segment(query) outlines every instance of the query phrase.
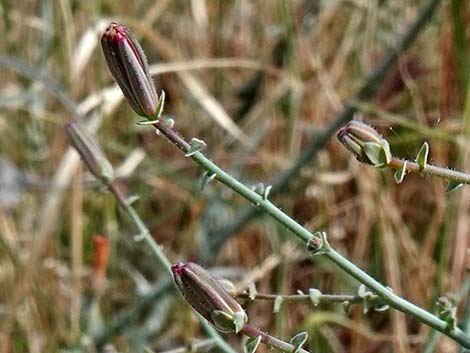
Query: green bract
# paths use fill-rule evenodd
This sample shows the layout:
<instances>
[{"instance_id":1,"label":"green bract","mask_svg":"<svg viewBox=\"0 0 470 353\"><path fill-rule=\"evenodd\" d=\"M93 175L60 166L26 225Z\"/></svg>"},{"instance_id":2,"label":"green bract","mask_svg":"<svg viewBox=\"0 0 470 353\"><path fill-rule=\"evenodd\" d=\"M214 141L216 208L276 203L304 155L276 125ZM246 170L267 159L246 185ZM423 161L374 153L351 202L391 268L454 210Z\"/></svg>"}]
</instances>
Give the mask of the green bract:
<instances>
[{"instance_id":1,"label":"green bract","mask_svg":"<svg viewBox=\"0 0 470 353\"><path fill-rule=\"evenodd\" d=\"M342 144L353 153L358 161L378 167L382 167L388 165L391 160L391 154L388 142L373 128L364 123L353 120L340 129L337 134L337 137Z\"/></svg>"}]
</instances>

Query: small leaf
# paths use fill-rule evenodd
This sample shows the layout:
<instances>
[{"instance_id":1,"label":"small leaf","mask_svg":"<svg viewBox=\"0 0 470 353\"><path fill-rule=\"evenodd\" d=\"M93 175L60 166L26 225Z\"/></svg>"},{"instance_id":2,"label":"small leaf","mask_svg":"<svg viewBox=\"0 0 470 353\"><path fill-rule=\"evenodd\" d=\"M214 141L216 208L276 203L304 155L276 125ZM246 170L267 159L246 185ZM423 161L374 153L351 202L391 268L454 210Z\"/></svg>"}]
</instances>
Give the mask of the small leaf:
<instances>
[{"instance_id":1,"label":"small leaf","mask_svg":"<svg viewBox=\"0 0 470 353\"><path fill-rule=\"evenodd\" d=\"M255 353L261 341L261 336L256 336L258 337L248 339L244 347L244 352L247 353Z\"/></svg>"},{"instance_id":2,"label":"small leaf","mask_svg":"<svg viewBox=\"0 0 470 353\"><path fill-rule=\"evenodd\" d=\"M144 240L146 235L143 233L138 233L140 234L136 234L133 236L133 240L136 242L139 242L143 240L143 238Z\"/></svg>"},{"instance_id":3,"label":"small leaf","mask_svg":"<svg viewBox=\"0 0 470 353\"><path fill-rule=\"evenodd\" d=\"M127 205L131 205L133 204L140 199L140 196L136 194L132 195L130 195L127 199L126 201Z\"/></svg>"},{"instance_id":4,"label":"small leaf","mask_svg":"<svg viewBox=\"0 0 470 353\"><path fill-rule=\"evenodd\" d=\"M366 142L368 143L364 143L364 151L366 155L370 161L373 165L381 165L381 157L383 148L380 144L372 142Z\"/></svg>"},{"instance_id":5,"label":"small leaf","mask_svg":"<svg viewBox=\"0 0 470 353\"><path fill-rule=\"evenodd\" d=\"M254 191L258 194L262 196L265 192L265 187L263 183L259 183L254 187Z\"/></svg>"},{"instance_id":6,"label":"small leaf","mask_svg":"<svg viewBox=\"0 0 470 353\"><path fill-rule=\"evenodd\" d=\"M163 112L165 101L165 99L166 95L164 90L162 90L160 94L160 96L158 102L157 110L156 114L156 118L159 119L161 116Z\"/></svg>"},{"instance_id":7,"label":"small leaf","mask_svg":"<svg viewBox=\"0 0 470 353\"><path fill-rule=\"evenodd\" d=\"M347 315L349 312L349 310L351 306L351 302L347 301L343 301L345 302L342 302L342 305L345 312Z\"/></svg>"},{"instance_id":8,"label":"small leaf","mask_svg":"<svg viewBox=\"0 0 470 353\"><path fill-rule=\"evenodd\" d=\"M245 312L241 311L237 312L236 312L233 314L234 318L233 322L234 322L235 329L235 333L239 333L240 331L244 326L246 322L247 317Z\"/></svg>"},{"instance_id":9,"label":"small leaf","mask_svg":"<svg viewBox=\"0 0 470 353\"><path fill-rule=\"evenodd\" d=\"M357 291L359 297L364 298L371 292L368 292L367 287L363 284L361 284L358 289L358 293Z\"/></svg>"},{"instance_id":10,"label":"small leaf","mask_svg":"<svg viewBox=\"0 0 470 353\"><path fill-rule=\"evenodd\" d=\"M404 161L404 162L401 168L398 169L394 174L394 178L396 183L398 184L402 183L406 174L407 161Z\"/></svg>"},{"instance_id":11,"label":"small leaf","mask_svg":"<svg viewBox=\"0 0 470 353\"><path fill-rule=\"evenodd\" d=\"M238 328L236 327L235 326L235 317L221 310L214 310L210 313L210 317L213 323L219 331L227 333L229 332L233 332L235 327L236 330Z\"/></svg>"},{"instance_id":12,"label":"small leaf","mask_svg":"<svg viewBox=\"0 0 470 353\"><path fill-rule=\"evenodd\" d=\"M258 292L257 291L256 286L252 281L248 286L248 296L250 300L255 300L256 296Z\"/></svg>"},{"instance_id":13,"label":"small leaf","mask_svg":"<svg viewBox=\"0 0 470 353\"><path fill-rule=\"evenodd\" d=\"M370 302L365 298L363 302L363 314L367 314L369 311L371 307Z\"/></svg>"},{"instance_id":14,"label":"small leaf","mask_svg":"<svg viewBox=\"0 0 470 353\"><path fill-rule=\"evenodd\" d=\"M451 180L449 180L446 190L446 192L450 192L454 191L458 189L464 185L465 184L457 181Z\"/></svg>"},{"instance_id":15,"label":"small leaf","mask_svg":"<svg viewBox=\"0 0 470 353\"><path fill-rule=\"evenodd\" d=\"M387 140L383 139L382 138L382 143L383 159L384 165L388 165L390 162L392 158L391 152L390 150L390 146Z\"/></svg>"},{"instance_id":16,"label":"small leaf","mask_svg":"<svg viewBox=\"0 0 470 353\"><path fill-rule=\"evenodd\" d=\"M290 343L294 345L294 348L293 353L297 353L305 342L307 341L308 337L308 333L306 332L301 332L291 338Z\"/></svg>"},{"instance_id":17,"label":"small leaf","mask_svg":"<svg viewBox=\"0 0 470 353\"><path fill-rule=\"evenodd\" d=\"M148 125L154 125L159 123L159 119L153 119L149 120L143 120L136 123L138 125L143 125L141 126Z\"/></svg>"},{"instance_id":18,"label":"small leaf","mask_svg":"<svg viewBox=\"0 0 470 353\"><path fill-rule=\"evenodd\" d=\"M262 195L263 200L267 200L267 199L272 188L272 187L273 186L269 185L267 186L266 186Z\"/></svg>"},{"instance_id":19,"label":"small leaf","mask_svg":"<svg viewBox=\"0 0 470 353\"><path fill-rule=\"evenodd\" d=\"M380 312L388 310L390 308L388 304L384 303L378 303L374 306L374 310L378 312Z\"/></svg>"},{"instance_id":20,"label":"small leaf","mask_svg":"<svg viewBox=\"0 0 470 353\"><path fill-rule=\"evenodd\" d=\"M263 200L265 200L267 199L272 188L272 186L270 185L266 186L262 183L258 183L256 186L252 187L252 190L261 196L262 196Z\"/></svg>"},{"instance_id":21,"label":"small leaf","mask_svg":"<svg viewBox=\"0 0 470 353\"><path fill-rule=\"evenodd\" d=\"M175 123L175 120L172 118L165 118L164 120L164 124L170 128L173 128Z\"/></svg>"},{"instance_id":22,"label":"small leaf","mask_svg":"<svg viewBox=\"0 0 470 353\"><path fill-rule=\"evenodd\" d=\"M322 294L320 290L314 288L310 288L309 291L309 295L310 299L314 306L316 306L320 303Z\"/></svg>"},{"instance_id":23,"label":"small leaf","mask_svg":"<svg viewBox=\"0 0 470 353\"><path fill-rule=\"evenodd\" d=\"M205 172L202 177L201 184L201 191L204 190L204 189L206 186L208 184L213 180L216 178L217 174L215 173L209 172Z\"/></svg>"},{"instance_id":24,"label":"small leaf","mask_svg":"<svg viewBox=\"0 0 470 353\"><path fill-rule=\"evenodd\" d=\"M196 153L199 152L204 149L207 145L204 141L196 138L193 138L190 143L190 148L186 154L185 155L186 157L190 157Z\"/></svg>"},{"instance_id":25,"label":"small leaf","mask_svg":"<svg viewBox=\"0 0 470 353\"><path fill-rule=\"evenodd\" d=\"M282 296L277 296L275 299L273 307L273 313L278 313L280 311L282 304L284 300Z\"/></svg>"},{"instance_id":26,"label":"small leaf","mask_svg":"<svg viewBox=\"0 0 470 353\"><path fill-rule=\"evenodd\" d=\"M419 170L421 171L425 169L427 165L428 156L429 152L429 146L427 142L424 142L420 149L416 158L416 162L419 166Z\"/></svg>"},{"instance_id":27,"label":"small leaf","mask_svg":"<svg viewBox=\"0 0 470 353\"><path fill-rule=\"evenodd\" d=\"M235 286L232 281L229 280L224 278L220 278L222 279L218 279L218 281L224 288L226 290L232 295L237 292Z\"/></svg>"}]
</instances>

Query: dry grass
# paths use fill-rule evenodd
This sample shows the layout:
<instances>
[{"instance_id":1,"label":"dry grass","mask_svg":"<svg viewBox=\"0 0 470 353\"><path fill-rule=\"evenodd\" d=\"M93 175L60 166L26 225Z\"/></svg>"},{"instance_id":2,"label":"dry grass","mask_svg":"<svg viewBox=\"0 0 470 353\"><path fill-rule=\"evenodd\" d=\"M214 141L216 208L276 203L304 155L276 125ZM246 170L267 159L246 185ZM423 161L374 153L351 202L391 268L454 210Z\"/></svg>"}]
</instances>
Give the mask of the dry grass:
<instances>
[{"instance_id":1,"label":"dry grass","mask_svg":"<svg viewBox=\"0 0 470 353\"><path fill-rule=\"evenodd\" d=\"M209 231L232 221L246 202L214 182L200 193L199 170L150 129L135 127L137 119L114 87L102 57L98 36L111 19L130 26L140 39L154 70L156 86L167 93L166 113L175 117L177 129L186 137L200 137L208 143L208 155L248 184L270 183L300 155L310 132L322 128L360 85L386 51L413 20L422 1L299 1L102 1L86 2L2 1L0 52L32 65L33 79L2 65L0 73L0 352L95 352L101 342L111 343L119 352L139 352L146 346L158 352L183 346L205 336L187 305L173 294L157 292L166 280L146 247L132 240L134 229L110 195L103 193L68 146L62 127L77 112L87 117L112 163L119 169L125 189L140 196L136 208L172 261L188 260L212 263L219 274L228 276L242 288L255 280L258 292L286 294L315 287L326 293L354 293L358 284L321 260L313 262L291 242L289 235L267 218L258 218L225 242L219 254L201 255ZM415 303L432 310L437 295L460 296L459 318L469 320L464 311L466 294L460 292L467 280L470 196L468 187L446 195L444 181L410 175L398 186L390 174L358 164L336 141L332 141L275 202L310 229L327 229L332 244L376 277ZM360 103L364 120L376 124L392 143L392 153L413 158L423 140L430 142L432 159L436 164L469 171L470 100L461 79L466 71L458 59L467 52L453 33L460 25L446 2L370 101ZM358 306L346 314L339 305L314 307L304 304L290 304L275 315L269 302L248 303L249 321L284 339L301 330L309 331L311 352L419 352L426 346L432 351L453 352L457 347L446 339L429 340L429 331L412 319L392 311L364 315ZM466 10L460 12L463 25L469 24L470 6L464 1L452 1ZM240 338L228 335L227 339L240 352ZM102 234L108 242L95 241L95 234ZM60 82L58 90L50 81Z\"/></svg>"}]
</instances>

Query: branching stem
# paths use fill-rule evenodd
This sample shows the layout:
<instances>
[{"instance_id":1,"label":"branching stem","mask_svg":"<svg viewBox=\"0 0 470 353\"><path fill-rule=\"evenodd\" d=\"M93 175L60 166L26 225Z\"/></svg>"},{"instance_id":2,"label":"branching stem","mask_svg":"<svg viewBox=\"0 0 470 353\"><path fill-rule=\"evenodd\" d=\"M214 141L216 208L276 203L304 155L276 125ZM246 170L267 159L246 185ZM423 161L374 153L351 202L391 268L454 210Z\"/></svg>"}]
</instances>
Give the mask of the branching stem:
<instances>
[{"instance_id":1,"label":"branching stem","mask_svg":"<svg viewBox=\"0 0 470 353\"><path fill-rule=\"evenodd\" d=\"M236 298L253 300L268 301L275 301L279 297L283 298L283 302L300 302L311 301L311 297L307 294L282 295L272 294L264 294L258 293L254 294L244 293L237 293L232 295ZM356 295L344 295L326 294L322 294L318 296L319 303L342 303L346 302L351 303L362 303L364 299Z\"/></svg>"},{"instance_id":2,"label":"branching stem","mask_svg":"<svg viewBox=\"0 0 470 353\"><path fill-rule=\"evenodd\" d=\"M392 158L388 166L393 169L397 170L402 169L406 161L406 173L414 172L415 173L419 173L423 175L427 175L441 177L459 183L470 184L470 174L445 168L427 164L424 168L420 169L420 167L417 162L411 161L407 161L400 159L396 158Z\"/></svg>"},{"instance_id":3,"label":"branching stem","mask_svg":"<svg viewBox=\"0 0 470 353\"><path fill-rule=\"evenodd\" d=\"M402 298L380 283L332 248L328 247L323 253L325 257L334 263L344 271L381 297L385 303L394 308L412 316L421 322L441 332L454 340L466 348L470 348L470 336L465 333L458 327L450 328L446 322L435 315ZM306 244L316 236L295 221L277 207L266 198L251 189L224 171L200 152L195 152L188 156L210 175L215 175L215 179L219 180L223 184L248 200L258 208L266 213L279 223L283 225L296 236ZM182 151L186 154L190 151L191 145L180 135L162 120L158 120L152 125L157 129Z\"/></svg>"}]
</instances>

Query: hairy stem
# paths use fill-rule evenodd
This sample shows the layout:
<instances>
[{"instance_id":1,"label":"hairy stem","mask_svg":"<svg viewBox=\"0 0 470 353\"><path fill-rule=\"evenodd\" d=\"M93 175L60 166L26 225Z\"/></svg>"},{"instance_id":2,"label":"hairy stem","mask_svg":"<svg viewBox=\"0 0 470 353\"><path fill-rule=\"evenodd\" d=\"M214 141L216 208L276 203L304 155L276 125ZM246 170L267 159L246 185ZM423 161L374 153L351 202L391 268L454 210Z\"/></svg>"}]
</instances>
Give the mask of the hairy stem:
<instances>
[{"instance_id":1,"label":"hairy stem","mask_svg":"<svg viewBox=\"0 0 470 353\"><path fill-rule=\"evenodd\" d=\"M311 301L311 297L307 294L282 295L270 294L265 294L257 293L252 295L248 293L236 293L232 294L235 298L248 299L253 301L257 300L264 301L275 301L278 297L282 298L284 302L294 302ZM346 302L353 303L361 303L364 301L361 297L354 295L342 295L326 294L322 294L318 296L319 303L342 303Z\"/></svg>"},{"instance_id":2,"label":"hairy stem","mask_svg":"<svg viewBox=\"0 0 470 353\"><path fill-rule=\"evenodd\" d=\"M417 162L411 161L407 161L396 158L392 158L388 166L393 169L402 169L406 161L406 173L412 172L419 173L423 175L438 176L459 183L470 184L470 174L445 168L427 164L422 170Z\"/></svg>"}]
</instances>

